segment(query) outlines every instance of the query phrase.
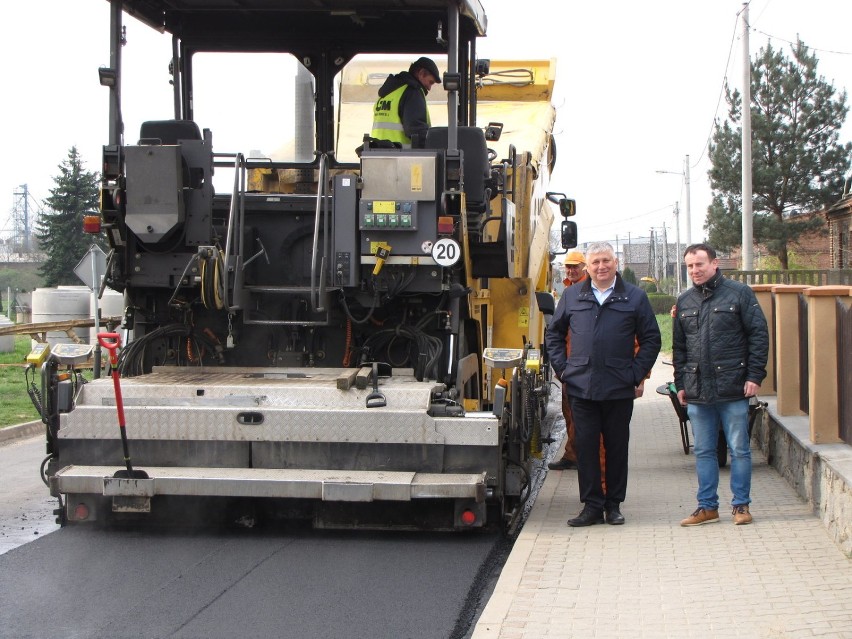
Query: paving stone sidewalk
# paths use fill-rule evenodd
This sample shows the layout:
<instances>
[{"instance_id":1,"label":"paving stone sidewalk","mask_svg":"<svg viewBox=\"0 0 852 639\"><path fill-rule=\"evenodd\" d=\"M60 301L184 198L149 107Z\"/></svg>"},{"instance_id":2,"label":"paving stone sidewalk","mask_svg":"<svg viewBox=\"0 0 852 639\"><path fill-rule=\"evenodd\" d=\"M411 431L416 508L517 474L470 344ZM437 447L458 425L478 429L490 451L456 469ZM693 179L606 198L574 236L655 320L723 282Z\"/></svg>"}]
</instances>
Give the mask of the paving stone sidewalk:
<instances>
[{"instance_id":1,"label":"paving stone sidewalk","mask_svg":"<svg viewBox=\"0 0 852 639\"><path fill-rule=\"evenodd\" d=\"M730 514L729 472L723 468L720 481L721 523L683 529L678 523L695 508L695 456L683 454L677 419L669 399L654 390L671 376L671 367L657 363L642 399L636 401L631 429L630 466L627 499L621 509L628 522L623 526L568 527L565 522L580 511L576 471L549 471L535 504L472 635L472 639L612 638L794 638L815 637L852 638L852 561L844 555L809 508L753 447L752 525L734 526Z\"/></svg>"}]
</instances>

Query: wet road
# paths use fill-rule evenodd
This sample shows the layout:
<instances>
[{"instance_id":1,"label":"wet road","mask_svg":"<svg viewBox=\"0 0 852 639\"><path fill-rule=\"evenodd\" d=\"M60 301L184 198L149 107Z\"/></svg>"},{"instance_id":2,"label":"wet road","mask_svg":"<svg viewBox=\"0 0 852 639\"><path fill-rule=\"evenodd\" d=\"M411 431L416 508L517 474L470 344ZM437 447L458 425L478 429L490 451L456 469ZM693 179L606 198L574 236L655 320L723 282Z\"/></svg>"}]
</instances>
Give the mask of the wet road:
<instances>
[{"instance_id":1,"label":"wet road","mask_svg":"<svg viewBox=\"0 0 852 639\"><path fill-rule=\"evenodd\" d=\"M57 506L57 501L49 496L48 489L39 477L39 466L42 460L46 456L44 439L40 437L33 437L25 440L15 440L0 444L0 559L4 553L58 529L53 511Z\"/></svg>"},{"instance_id":2,"label":"wet road","mask_svg":"<svg viewBox=\"0 0 852 639\"><path fill-rule=\"evenodd\" d=\"M447 639L466 635L471 614L465 609L478 604L468 598L499 537L495 534L477 535L374 534L315 531L147 532L65 528L0 556L0 626L4 637L152 638L283 637L304 638L375 637Z\"/></svg>"},{"instance_id":3,"label":"wet road","mask_svg":"<svg viewBox=\"0 0 852 639\"><path fill-rule=\"evenodd\" d=\"M38 476L38 466L44 456L44 443L39 437L0 446L0 636L10 639L251 638L270 637L308 639L372 637L399 639L462 639L469 636L511 548L511 540L496 532L468 534L437 533L320 531L289 523L274 528L146 530L75 527L57 528L52 512L56 505ZM565 428L551 405L547 427ZM536 465L540 470L559 444L551 444ZM543 478L536 472L536 485Z\"/></svg>"},{"instance_id":4,"label":"wet road","mask_svg":"<svg viewBox=\"0 0 852 639\"><path fill-rule=\"evenodd\" d=\"M286 637L300 638L377 637L440 639L467 635L490 584L489 576L499 570L509 545L498 533L468 535L411 533L317 532L303 526L285 525L272 529L142 531L83 527L57 528L52 511L56 504L37 475L44 445L40 437L0 446L0 611L0 636L10 639L89 638L217 638Z\"/></svg>"}]
</instances>

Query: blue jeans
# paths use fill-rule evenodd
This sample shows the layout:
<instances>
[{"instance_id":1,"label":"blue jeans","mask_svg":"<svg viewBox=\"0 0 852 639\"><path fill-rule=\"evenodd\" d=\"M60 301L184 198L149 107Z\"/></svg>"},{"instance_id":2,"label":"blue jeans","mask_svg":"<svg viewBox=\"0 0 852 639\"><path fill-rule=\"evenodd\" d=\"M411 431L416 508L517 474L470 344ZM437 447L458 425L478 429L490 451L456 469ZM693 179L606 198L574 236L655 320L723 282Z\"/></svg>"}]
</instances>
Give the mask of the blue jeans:
<instances>
[{"instance_id":1,"label":"blue jeans","mask_svg":"<svg viewBox=\"0 0 852 639\"><path fill-rule=\"evenodd\" d=\"M748 415L749 403L747 399L711 404L688 404L687 409L693 431L698 483L697 501L699 507L709 510L717 510L719 502L718 494L719 472L717 449L719 422L722 424L730 453L730 488L733 496L731 506L746 505L750 504L750 493L752 464L748 428Z\"/></svg>"}]
</instances>

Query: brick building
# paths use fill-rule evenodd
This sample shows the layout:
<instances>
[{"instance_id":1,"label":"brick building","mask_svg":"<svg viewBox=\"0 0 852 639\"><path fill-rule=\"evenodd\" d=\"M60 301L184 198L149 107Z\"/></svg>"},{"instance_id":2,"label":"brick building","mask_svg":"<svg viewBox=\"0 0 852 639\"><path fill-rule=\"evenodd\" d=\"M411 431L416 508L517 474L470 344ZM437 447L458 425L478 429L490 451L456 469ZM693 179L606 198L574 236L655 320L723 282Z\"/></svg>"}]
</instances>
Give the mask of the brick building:
<instances>
[{"instance_id":1,"label":"brick building","mask_svg":"<svg viewBox=\"0 0 852 639\"><path fill-rule=\"evenodd\" d=\"M846 181L843 197L836 203L827 209L826 216L829 229L830 244L829 251L829 268L842 269L852 269L852 177Z\"/></svg>"}]
</instances>

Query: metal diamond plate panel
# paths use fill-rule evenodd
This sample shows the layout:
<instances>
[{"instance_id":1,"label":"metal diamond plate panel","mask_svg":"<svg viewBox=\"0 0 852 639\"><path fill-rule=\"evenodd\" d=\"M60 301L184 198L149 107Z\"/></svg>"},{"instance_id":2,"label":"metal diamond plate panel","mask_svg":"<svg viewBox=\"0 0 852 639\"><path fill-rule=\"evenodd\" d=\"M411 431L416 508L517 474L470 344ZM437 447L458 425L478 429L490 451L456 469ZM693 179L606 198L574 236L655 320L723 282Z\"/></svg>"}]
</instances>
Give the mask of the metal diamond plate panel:
<instances>
[{"instance_id":1,"label":"metal diamond plate panel","mask_svg":"<svg viewBox=\"0 0 852 639\"><path fill-rule=\"evenodd\" d=\"M230 369L226 371L179 368L162 368L149 375L121 381L128 436L133 439L196 441L267 441L432 444L455 445L496 445L498 438L497 419L485 413L455 418L432 418L427 413L434 382L417 382L412 375L399 375L382 381L380 389L387 399L387 407L366 408L366 398L371 389L337 390L336 379L343 369L312 369L308 374L282 369ZM119 434L112 379L104 378L85 385L72 412L61 416L60 438L95 439L115 439Z\"/></svg>"}]
</instances>

